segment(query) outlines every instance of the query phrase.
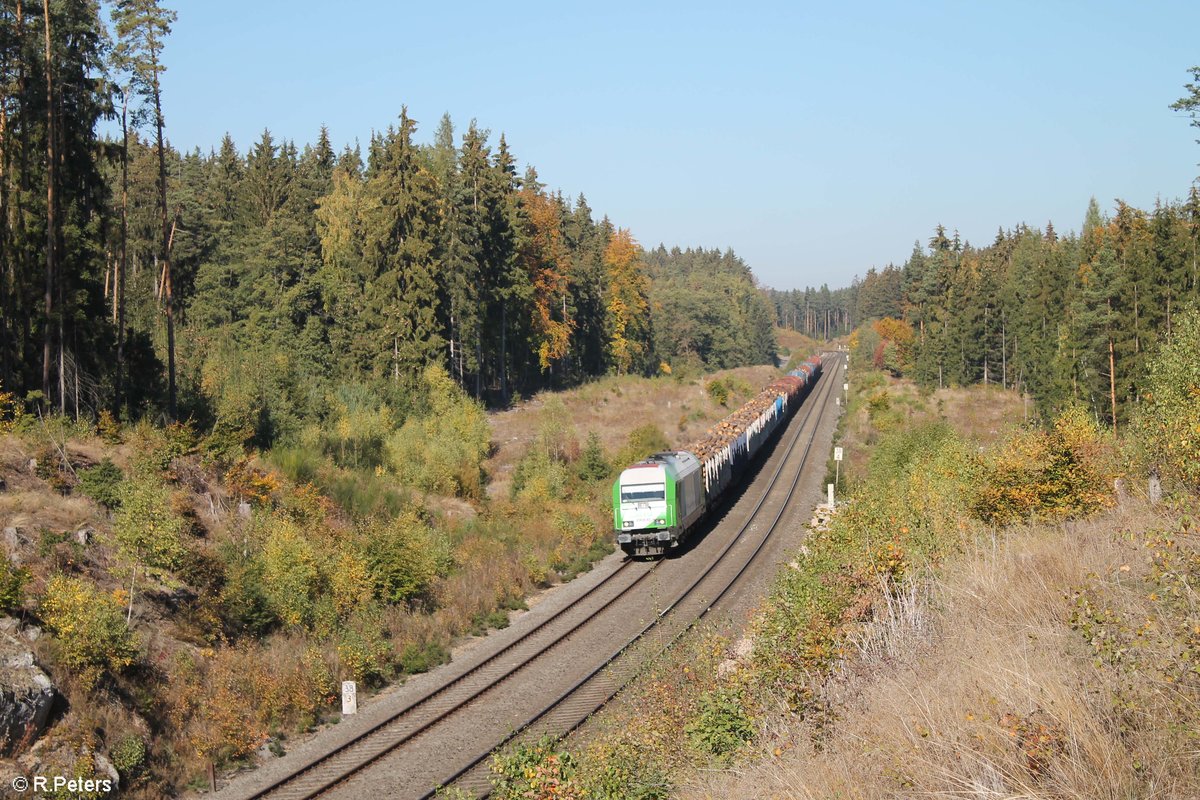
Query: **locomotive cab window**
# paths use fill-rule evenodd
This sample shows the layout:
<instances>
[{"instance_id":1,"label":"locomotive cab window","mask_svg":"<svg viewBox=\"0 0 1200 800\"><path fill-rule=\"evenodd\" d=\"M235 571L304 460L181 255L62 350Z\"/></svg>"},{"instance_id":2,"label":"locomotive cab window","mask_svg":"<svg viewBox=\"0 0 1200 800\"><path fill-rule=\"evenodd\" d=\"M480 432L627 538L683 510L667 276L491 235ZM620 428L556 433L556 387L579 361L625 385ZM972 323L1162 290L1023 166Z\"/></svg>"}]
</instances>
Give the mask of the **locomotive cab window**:
<instances>
[{"instance_id":1,"label":"locomotive cab window","mask_svg":"<svg viewBox=\"0 0 1200 800\"><path fill-rule=\"evenodd\" d=\"M656 501L661 501L665 499L665 484L638 484L621 486L621 502L626 503L632 503Z\"/></svg>"}]
</instances>

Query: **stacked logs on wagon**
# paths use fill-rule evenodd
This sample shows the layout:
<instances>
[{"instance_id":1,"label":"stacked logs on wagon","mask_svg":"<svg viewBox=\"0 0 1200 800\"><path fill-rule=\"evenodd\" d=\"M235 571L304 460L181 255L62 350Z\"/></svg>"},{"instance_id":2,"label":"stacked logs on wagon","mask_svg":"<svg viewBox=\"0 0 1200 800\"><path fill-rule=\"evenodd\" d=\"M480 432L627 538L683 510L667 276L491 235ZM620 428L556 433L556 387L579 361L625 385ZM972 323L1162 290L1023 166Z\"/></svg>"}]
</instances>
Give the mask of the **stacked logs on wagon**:
<instances>
[{"instance_id":1,"label":"stacked logs on wagon","mask_svg":"<svg viewBox=\"0 0 1200 800\"><path fill-rule=\"evenodd\" d=\"M775 381L707 431L704 437L683 448L695 454L701 462L706 461L715 453L735 441L756 421L775 404L776 400L782 395L789 401L799 393L804 385L802 378L786 376Z\"/></svg>"}]
</instances>

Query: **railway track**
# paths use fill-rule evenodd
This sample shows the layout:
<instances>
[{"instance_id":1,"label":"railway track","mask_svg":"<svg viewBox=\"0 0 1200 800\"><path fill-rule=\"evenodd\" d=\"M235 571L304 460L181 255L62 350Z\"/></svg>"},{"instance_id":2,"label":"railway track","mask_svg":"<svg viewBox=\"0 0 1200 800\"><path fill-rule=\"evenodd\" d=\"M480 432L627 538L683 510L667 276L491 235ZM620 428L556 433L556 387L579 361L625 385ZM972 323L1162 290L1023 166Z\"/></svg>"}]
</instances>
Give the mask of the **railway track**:
<instances>
[{"instance_id":1,"label":"railway track","mask_svg":"<svg viewBox=\"0 0 1200 800\"><path fill-rule=\"evenodd\" d=\"M497 690L589 624L620 607L622 601L667 561L643 562L628 560L570 603L477 664L336 747L250 795L241 795L247 800L305 800L321 796L382 759L394 755L415 740ZM486 763L489 754L520 736L538 735L547 730L561 735L573 730L612 698L636 674L637 654L648 649L666 650L672 641L702 618L731 589L769 539L794 492L815 435L815 425L784 500L758 546L724 588L682 627L663 624L679 615L675 613L724 562L730 552L759 516L814 413L819 420L831 393L832 381L820 381L809 399L820 402L805 402L801 410L804 416L764 490L741 527L699 577L602 664L536 714L518 726L503 741L488 748L458 772L441 780L487 794Z\"/></svg>"},{"instance_id":2,"label":"railway track","mask_svg":"<svg viewBox=\"0 0 1200 800\"><path fill-rule=\"evenodd\" d=\"M575 731L606 705L641 672L641 667L661 656L720 603L750 567L767 544L788 508L804 471L818 427L814 424L805 443L800 461L782 502L753 550L711 599L702 599L700 609L675 626L663 625L673 613L689 600L713 573L726 563L730 553L756 518L814 413L818 422L827 406L836 381L818 382L818 391L824 394L818 402L806 403L805 416L765 490L739 531L727 543L705 571L698 577L632 639L540 712L528 720L505 739L478 756L443 784L463 789L482 800L490 796L488 761L491 754L516 741L536 739L545 734L563 737ZM421 796L421 800L433 799L438 791L436 787Z\"/></svg>"}]
</instances>

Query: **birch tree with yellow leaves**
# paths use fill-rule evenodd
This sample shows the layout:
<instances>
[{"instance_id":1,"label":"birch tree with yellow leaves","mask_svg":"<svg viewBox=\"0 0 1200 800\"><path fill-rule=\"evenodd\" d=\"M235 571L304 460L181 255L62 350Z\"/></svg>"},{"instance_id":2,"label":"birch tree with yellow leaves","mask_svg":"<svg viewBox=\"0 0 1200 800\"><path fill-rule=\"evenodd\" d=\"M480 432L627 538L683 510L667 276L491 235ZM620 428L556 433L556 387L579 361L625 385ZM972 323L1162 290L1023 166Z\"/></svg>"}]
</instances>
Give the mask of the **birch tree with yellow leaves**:
<instances>
[{"instance_id":1,"label":"birch tree with yellow leaves","mask_svg":"<svg viewBox=\"0 0 1200 800\"><path fill-rule=\"evenodd\" d=\"M642 368L649 354L650 331L649 299L650 281L645 268L640 247L627 229L618 229L605 251L604 258L608 281L607 307L610 328L609 343L610 363L618 374L625 374Z\"/></svg>"}]
</instances>

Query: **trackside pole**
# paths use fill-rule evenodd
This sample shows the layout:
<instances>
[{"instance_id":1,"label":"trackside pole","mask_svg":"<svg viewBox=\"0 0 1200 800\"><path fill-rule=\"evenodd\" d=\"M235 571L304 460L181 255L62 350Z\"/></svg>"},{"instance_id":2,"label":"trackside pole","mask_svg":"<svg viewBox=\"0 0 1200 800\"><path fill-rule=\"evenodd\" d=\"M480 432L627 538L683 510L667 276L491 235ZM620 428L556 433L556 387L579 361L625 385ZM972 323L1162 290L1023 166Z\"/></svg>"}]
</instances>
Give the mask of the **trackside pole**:
<instances>
[{"instance_id":1,"label":"trackside pole","mask_svg":"<svg viewBox=\"0 0 1200 800\"><path fill-rule=\"evenodd\" d=\"M832 509L834 506L834 483L829 483L831 484L827 484L828 500L828 504Z\"/></svg>"}]
</instances>

